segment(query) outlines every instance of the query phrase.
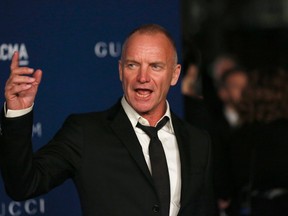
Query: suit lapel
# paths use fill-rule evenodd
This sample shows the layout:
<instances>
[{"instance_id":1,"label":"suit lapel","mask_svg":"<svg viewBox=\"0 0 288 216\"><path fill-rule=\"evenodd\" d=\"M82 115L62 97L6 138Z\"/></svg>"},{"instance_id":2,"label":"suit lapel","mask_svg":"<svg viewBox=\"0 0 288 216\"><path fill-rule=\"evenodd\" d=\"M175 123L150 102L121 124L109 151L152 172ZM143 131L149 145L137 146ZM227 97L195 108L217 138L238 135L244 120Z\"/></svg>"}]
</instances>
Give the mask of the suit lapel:
<instances>
[{"instance_id":1,"label":"suit lapel","mask_svg":"<svg viewBox=\"0 0 288 216\"><path fill-rule=\"evenodd\" d=\"M120 102L113 108L114 110L110 113L112 117L111 127L114 132L129 152L131 156L135 161L138 166L150 183L153 185L153 183L152 178L144 157L141 146L136 135L134 130L125 112L122 107Z\"/></svg>"}]
</instances>

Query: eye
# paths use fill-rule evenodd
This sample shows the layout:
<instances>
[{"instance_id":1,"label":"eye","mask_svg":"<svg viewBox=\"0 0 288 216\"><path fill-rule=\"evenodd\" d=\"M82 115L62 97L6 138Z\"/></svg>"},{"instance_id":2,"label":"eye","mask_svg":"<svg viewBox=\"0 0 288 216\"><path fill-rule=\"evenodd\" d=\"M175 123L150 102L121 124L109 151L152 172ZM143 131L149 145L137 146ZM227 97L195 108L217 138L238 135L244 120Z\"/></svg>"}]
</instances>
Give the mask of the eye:
<instances>
[{"instance_id":1,"label":"eye","mask_svg":"<svg viewBox=\"0 0 288 216\"><path fill-rule=\"evenodd\" d=\"M128 69L136 69L137 66L136 63L127 63L126 66Z\"/></svg>"},{"instance_id":2,"label":"eye","mask_svg":"<svg viewBox=\"0 0 288 216\"><path fill-rule=\"evenodd\" d=\"M158 64L154 63L156 64L152 64L151 66L154 71L159 71L164 67L162 65Z\"/></svg>"}]
</instances>

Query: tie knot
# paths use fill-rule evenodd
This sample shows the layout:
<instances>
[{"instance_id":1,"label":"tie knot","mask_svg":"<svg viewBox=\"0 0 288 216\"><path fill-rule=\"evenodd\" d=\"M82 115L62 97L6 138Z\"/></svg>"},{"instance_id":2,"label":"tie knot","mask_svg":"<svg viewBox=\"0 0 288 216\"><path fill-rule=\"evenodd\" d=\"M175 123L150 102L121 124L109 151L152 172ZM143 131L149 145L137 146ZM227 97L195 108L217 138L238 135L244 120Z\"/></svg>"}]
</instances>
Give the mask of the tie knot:
<instances>
[{"instance_id":1,"label":"tie knot","mask_svg":"<svg viewBox=\"0 0 288 216\"><path fill-rule=\"evenodd\" d=\"M156 126L157 127L149 126L145 126L141 124L138 122L136 126L137 127L143 130L150 138L151 139L153 139L158 138L158 134L157 136L158 130L159 130L166 124L169 119L166 115Z\"/></svg>"}]
</instances>

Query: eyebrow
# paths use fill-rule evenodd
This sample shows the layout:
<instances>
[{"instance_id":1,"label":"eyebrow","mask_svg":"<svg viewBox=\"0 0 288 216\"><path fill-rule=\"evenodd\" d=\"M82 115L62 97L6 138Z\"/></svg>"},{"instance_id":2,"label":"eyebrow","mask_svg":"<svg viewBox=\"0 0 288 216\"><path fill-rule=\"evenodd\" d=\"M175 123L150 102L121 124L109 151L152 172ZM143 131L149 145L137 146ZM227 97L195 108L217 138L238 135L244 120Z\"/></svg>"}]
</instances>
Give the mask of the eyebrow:
<instances>
[{"instance_id":1,"label":"eyebrow","mask_svg":"<svg viewBox=\"0 0 288 216\"><path fill-rule=\"evenodd\" d=\"M156 64L161 65L165 65L165 63L160 61L155 61L157 62L152 62L148 64Z\"/></svg>"},{"instance_id":2,"label":"eyebrow","mask_svg":"<svg viewBox=\"0 0 288 216\"><path fill-rule=\"evenodd\" d=\"M149 65L158 65L165 66L166 64L164 62L160 61L153 61L155 62L150 62ZM131 59L127 59L123 61L124 64L131 63L140 64L138 61Z\"/></svg>"},{"instance_id":3,"label":"eyebrow","mask_svg":"<svg viewBox=\"0 0 288 216\"><path fill-rule=\"evenodd\" d=\"M138 61L130 59L127 59L123 61L123 64L133 63L136 64L140 64Z\"/></svg>"}]
</instances>

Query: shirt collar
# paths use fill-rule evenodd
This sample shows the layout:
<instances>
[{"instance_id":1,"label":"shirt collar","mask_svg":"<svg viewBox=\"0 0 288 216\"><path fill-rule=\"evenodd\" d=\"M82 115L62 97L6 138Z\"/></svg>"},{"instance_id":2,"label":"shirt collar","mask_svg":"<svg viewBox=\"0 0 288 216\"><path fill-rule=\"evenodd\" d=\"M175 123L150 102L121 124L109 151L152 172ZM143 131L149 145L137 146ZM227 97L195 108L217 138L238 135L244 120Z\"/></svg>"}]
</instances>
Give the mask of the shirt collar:
<instances>
[{"instance_id":1,"label":"shirt collar","mask_svg":"<svg viewBox=\"0 0 288 216\"><path fill-rule=\"evenodd\" d=\"M148 120L144 118L140 115L129 105L124 96L123 95L121 102L121 104L131 123L134 128L134 129L138 129L136 126L138 122L146 126L149 126L149 124ZM171 113L169 104L167 100L166 101L167 108L165 113L157 123L163 119L166 115L169 119L169 120L163 128L163 129L172 134L174 134L174 131L171 119Z\"/></svg>"}]
</instances>

